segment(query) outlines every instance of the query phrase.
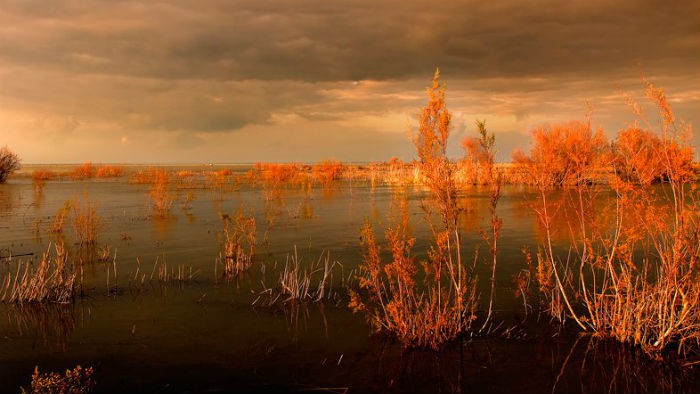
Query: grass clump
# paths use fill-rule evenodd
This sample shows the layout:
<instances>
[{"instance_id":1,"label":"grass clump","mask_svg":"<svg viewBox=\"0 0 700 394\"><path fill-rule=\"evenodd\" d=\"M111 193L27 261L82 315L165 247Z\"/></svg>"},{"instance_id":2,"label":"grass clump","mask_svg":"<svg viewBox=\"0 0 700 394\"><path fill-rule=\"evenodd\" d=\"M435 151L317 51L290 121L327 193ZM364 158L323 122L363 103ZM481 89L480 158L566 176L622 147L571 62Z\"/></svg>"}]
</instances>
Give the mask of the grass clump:
<instances>
[{"instance_id":1,"label":"grass clump","mask_svg":"<svg viewBox=\"0 0 700 394\"><path fill-rule=\"evenodd\" d=\"M240 212L233 218L228 215L222 215L223 227L218 264L223 265L223 277L228 278L236 276L250 269L254 261L256 246L256 222L255 217L246 215L242 212Z\"/></svg>"},{"instance_id":2,"label":"grass clump","mask_svg":"<svg viewBox=\"0 0 700 394\"><path fill-rule=\"evenodd\" d=\"M65 374L61 374L54 372L40 373L37 365L32 376L32 380L29 389L21 388L21 394L86 394L91 393L95 390L94 371L93 367L84 368L79 365L71 370L66 370Z\"/></svg>"},{"instance_id":3,"label":"grass clump","mask_svg":"<svg viewBox=\"0 0 700 394\"><path fill-rule=\"evenodd\" d=\"M43 254L36 268L29 262L19 261L15 273L9 272L3 284L2 302L17 304L34 303L67 303L72 302L76 288L76 273L73 266L68 263L67 255L62 245L54 245L54 254L50 254L50 250Z\"/></svg>"}]
</instances>

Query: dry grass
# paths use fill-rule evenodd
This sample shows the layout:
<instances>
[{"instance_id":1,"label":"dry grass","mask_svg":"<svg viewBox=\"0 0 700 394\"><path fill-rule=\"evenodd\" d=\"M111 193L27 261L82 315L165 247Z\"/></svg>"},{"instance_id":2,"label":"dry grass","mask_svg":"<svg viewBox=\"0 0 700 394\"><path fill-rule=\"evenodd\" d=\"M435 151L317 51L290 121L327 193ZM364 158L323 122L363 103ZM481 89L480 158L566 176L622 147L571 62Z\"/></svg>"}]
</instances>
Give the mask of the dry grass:
<instances>
[{"instance_id":1,"label":"dry grass","mask_svg":"<svg viewBox=\"0 0 700 394\"><path fill-rule=\"evenodd\" d=\"M153 185L149 193L152 203L152 207L154 212L154 216L162 218L169 216L174 200L174 198L170 192L170 176L168 172L164 170L155 170L152 175L152 179L151 181Z\"/></svg>"},{"instance_id":2,"label":"dry grass","mask_svg":"<svg viewBox=\"0 0 700 394\"><path fill-rule=\"evenodd\" d=\"M335 261L331 263L329 253L322 254L319 259L307 266L302 268L302 263L298 256L296 246L293 255L287 257L284 268L280 275L279 282L280 290L280 296L287 298L283 302L295 301L299 302L308 301L312 301L319 302L330 297L331 293L330 287L333 281L333 269L339 263Z\"/></svg>"},{"instance_id":3,"label":"dry grass","mask_svg":"<svg viewBox=\"0 0 700 394\"><path fill-rule=\"evenodd\" d=\"M152 286L154 283L160 285L162 290L166 286L173 285L173 284L181 287L196 281L199 275L199 271L190 266L181 265L173 266L169 265L163 255L162 261L157 257L151 270L141 270L141 261L137 257L137 267L134 273L129 275L129 289L140 291L148 286Z\"/></svg>"},{"instance_id":4,"label":"dry grass","mask_svg":"<svg viewBox=\"0 0 700 394\"><path fill-rule=\"evenodd\" d=\"M235 277L248 270L253 265L256 246L256 222L254 216L247 216L243 212L239 212L233 219L228 215L223 215L222 219L224 227L222 232L223 238L221 241L219 257L216 266L223 265L223 277L228 278Z\"/></svg>"},{"instance_id":5,"label":"dry grass","mask_svg":"<svg viewBox=\"0 0 700 394\"><path fill-rule=\"evenodd\" d=\"M21 394L87 394L93 392L95 388L94 371L92 367L84 369L79 365L71 370L67 370L63 375L54 372L46 373L40 373L38 367L35 368L29 389L21 388Z\"/></svg>"},{"instance_id":6,"label":"dry grass","mask_svg":"<svg viewBox=\"0 0 700 394\"><path fill-rule=\"evenodd\" d=\"M62 245L54 245L54 253L50 254L50 250L43 254L38 266L34 268L31 262L18 261L17 268L14 273L8 273L3 285L2 302L19 304L32 303L67 303L72 302L76 287L76 274L72 265L68 263L67 255Z\"/></svg>"},{"instance_id":7,"label":"dry grass","mask_svg":"<svg viewBox=\"0 0 700 394\"><path fill-rule=\"evenodd\" d=\"M192 267L183 265L169 266L165 258L163 258L162 263L156 262L154 266L154 270L151 275L152 280L154 272L157 280L161 285L165 285L173 283L182 284L192 283L196 278L198 274L198 271L194 271Z\"/></svg>"},{"instance_id":8,"label":"dry grass","mask_svg":"<svg viewBox=\"0 0 700 394\"><path fill-rule=\"evenodd\" d=\"M97 214L94 203L90 201L88 196L86 194L82 199L82 201L76 197L71 203L72 213L72 225L77 239L77 243L82 246L94 245L97 241L98 232L101 220Z\"/></svg>"},{"instance_id":9,"label":"dry grass","mask_svg":"<svg viewBox=\"0 0 700 394\"><path fill-rule=\"evenodd\" d=\"M67 219L70 214L71 210L71 201L67 200L62 207L58 209L51 223L49 228L49 232L57 234L59 233L63 233L64 226Z\"/></svg>"}]
</instances>

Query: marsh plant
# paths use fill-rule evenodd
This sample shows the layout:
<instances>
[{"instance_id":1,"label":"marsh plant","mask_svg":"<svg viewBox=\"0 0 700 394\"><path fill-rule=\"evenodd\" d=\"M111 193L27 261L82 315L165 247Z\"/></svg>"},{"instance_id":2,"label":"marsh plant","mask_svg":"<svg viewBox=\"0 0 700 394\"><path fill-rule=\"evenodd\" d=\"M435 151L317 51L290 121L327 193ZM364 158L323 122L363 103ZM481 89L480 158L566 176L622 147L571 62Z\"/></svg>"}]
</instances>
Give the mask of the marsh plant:
<instances>
[{"instance_id":1,"label":"marsh plant","mask_svg":"<svg viewBox=\"0 0 700 394\"><path fill-rule=\"evenodd\" d=\"M279 278L280 296L285 297L285 302L292 301L302 302L305 301L312 301L319 302L330 298L332 294L331 290L331 286L333 282L333 271L336 266L340 264L336 261L331 262L329 253L322 253L318 259L305 266L303 265L301 260L298 256L296 246L293 255L288 256Z\"/></svg>"},{"instance_id":2,"label":"marsh plant","mask_svg":"<svg viewBox=\"0 0 700 394\"><path fill-rule=\"evenodd\" d=\"M96 244L98 232L101 222L101 220L96 211L95 203L90 200L86 193L82 199L75 197L70 205L72 210L72 225L76 236L77 242L80 246L92 246Z\"/></svg>"},{"instance_id":3,"label":"marsh plant","mask_svg":"<svg viewBox=\"0 0 700 394\"><path fill-rule=\"evenodd\" d=\"M423 184L430 192L430 198L422 203L433 237L433 242L428 251L428 258L419 265L412 253L415 240L410 231L407 202L405 198L399 200L399 214L393 225L386 230L387 247L391 253L391 261L386 264L382 258L382 248L378 242L372 225L368 221L362 230L363 261L360 266L360 292L351 294L351 307L358 311L364 311L375 329L393 334L406 346L438 348L462 334L471 331L476 317L477 301L475 265L462 259L460 230L457 222L458 218L457 190L453 165L447 157L447 142L451 128L451 115L445 104L445 86L439 83L439 71L435 72L432 86L427 89L429 101L418 116L418 131L414 136L414 142L419 159L418 167ZM418 274L418 268L422 268L422 282ZM498 238L494 236L491 240L495 246ZM498 230L501 224L494 224L494 230Z\"/></svg>"},{"instance_id":4,"label":"marsh plant","mask_svg":"<svg viewBox=\"0 0 700 394\"><path fill-rule=\"evenodd\" d=\"M166 170L158 169L152 173L152 187L149 193L150 196L155 217L162 218L169 216L174 200L174 198L170 191L170 175Z\"/></svg>"},{"instance_id":5,"label":"marsh plant","mask_svg":"<svg viewBox=\"0 0 700 394\"><path fill-rule=\"evenodd\" d=\"M571 123L535 131L535 143L529 155L521 155L515 159L530 177L540 196L537 212L545 236L537 254L538 273L536 277L555 318L562 321L571 319L585 332L637 346L654 357L671 348L681 355L697 351L700 344L700 274L698 270L700 243L700 215L695 185L696 177L692 167L693 152L689 127L677 121L662 90L645 81L645 93L659 113L658 126L652 126L637 103L630 103L646 129L633 128L621 131L613 145L605 143L601 132L594 133L587 123ZM565 241L560 241L553 235L553 221L560 209L574 212L569 221L570 234ZM608 207L595 205L601 192L613 193L614 197ZM607 187L592 181L609 167ZM562 194L566 197L553 203L553 193Z\"/></svg>"},{"instance_id":6,"label":"marsh plant","mask_svg":"<svg viewBox=\"0 0 700 394\"><path fill-rule=\"evenodd\" d=\"M9 272L3 282L2 291L2 302L17 304L34 303L72 303L76 288L76 272L74 266L68 261L68 257L62 245L56 244L53 248L53 254L50 246L36 266L31 262L18 260L16 269Z\"/></svg>"},{"instance_id":7,"label":"marsh plant","mask_svg":"<svg viewBox=\"0 0 700 394\"><path fill-rule=\"evenodd\" d=\"M223 229L221 235L219 256L217 266L221 265L223 268L223 277L230 278L236 276L248 270L253 264L255 255L257 234L256 233L256 222L254 216L245 214L241 211L236 216L222 215Z\"/></svg>"}]
</instances>

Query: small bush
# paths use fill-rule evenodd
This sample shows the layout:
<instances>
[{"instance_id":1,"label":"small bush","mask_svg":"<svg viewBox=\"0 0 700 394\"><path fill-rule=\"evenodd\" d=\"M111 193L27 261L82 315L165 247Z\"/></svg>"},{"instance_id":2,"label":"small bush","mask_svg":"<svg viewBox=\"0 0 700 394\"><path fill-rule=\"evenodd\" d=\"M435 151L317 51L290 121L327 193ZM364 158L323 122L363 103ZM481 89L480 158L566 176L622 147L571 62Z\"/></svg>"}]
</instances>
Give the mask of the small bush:
<instances>
[{"instance_id":1,"label":"small bush","mask_svg":"<svg viewBox=\"0 0 700 394\"><path fill-rule=\"evenodd\" d=\"M11 174L17 170L21 169L20 161L19 157L6 146L1 148L0 149L0 183L4 183Z\"/></svg>"},{"instance_id":2,"label":"small bush","mask_svg":"<svg viewBox=\"0 0 700 394\"><path fill-rule=\"evenodd\" d=\"M124 175L125 171L123 166L106 165L108 166L103 166L98 168L96 172L96 178L105 178L120 177Z\"/></svg>"},{"instance_id":3,"label":"small bush","mask_svg":"<svg viewBox=\"0 0 700 394\"><path fill-rule=\"evenodd\" d=\"M95 177L95 168L91 162L87 162L72 169L70 174L73 179L80 180L89 179Z\"/></svg>"}]
</instances>

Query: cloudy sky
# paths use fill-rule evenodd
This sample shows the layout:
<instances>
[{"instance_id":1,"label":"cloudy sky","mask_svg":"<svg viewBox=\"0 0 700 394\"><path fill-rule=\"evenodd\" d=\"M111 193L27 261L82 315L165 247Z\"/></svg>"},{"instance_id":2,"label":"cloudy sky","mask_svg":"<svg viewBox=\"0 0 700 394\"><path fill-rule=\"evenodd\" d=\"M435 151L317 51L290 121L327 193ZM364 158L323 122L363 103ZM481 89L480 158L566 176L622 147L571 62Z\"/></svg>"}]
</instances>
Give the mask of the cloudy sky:
<instances>
[{"instance_id":1,"label":"cloudy sky","mask_svg":"<svg viewBox=\"0 0 700 394\"><path fill-rule=\"evenodd\" d=\"M411 160L414 151L407 138L436 66L448 86L447 103L454 115L453 154L457 154L460 139L475 134L474 119L486 119L488 128L496 134L500 160L507 160L514 147L527 147L529 130L539 125L586 117L588 100L594 109L593 122L612 134L635 120L621 98L624 91L640 97L642 74L666 89L678 116L700 126L700 6L697 0L491 0L414 1L410 0L197 0L134 1L98 0L3 0L0 10L0 145L8 145L27 162L193 162L315 161L326 158L354 161L378 160L396 156Z\"/></svg>"}]
</instances>

